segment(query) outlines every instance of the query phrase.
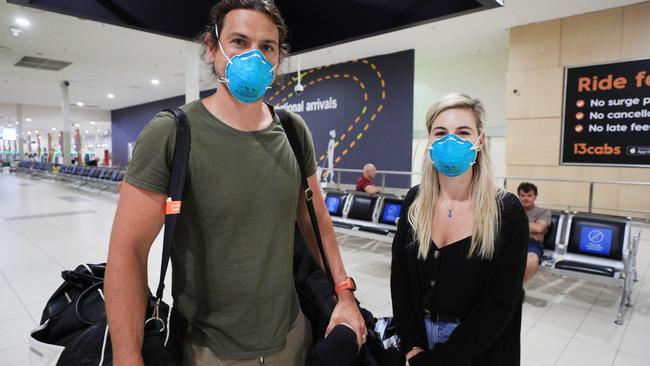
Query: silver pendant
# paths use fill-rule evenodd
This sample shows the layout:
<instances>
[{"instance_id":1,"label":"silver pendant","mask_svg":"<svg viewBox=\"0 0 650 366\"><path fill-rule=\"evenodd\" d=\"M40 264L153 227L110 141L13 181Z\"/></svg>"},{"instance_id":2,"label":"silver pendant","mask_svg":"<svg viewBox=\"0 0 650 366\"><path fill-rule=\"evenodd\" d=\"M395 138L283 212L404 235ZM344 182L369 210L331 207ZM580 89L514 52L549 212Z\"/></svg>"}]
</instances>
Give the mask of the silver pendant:
<instances>
[{"instance_id":1,"label":"silver pendant","mask_svg":"<svg viewBox=\"0 0 650 366\"><path fill-rule=\"evenodd\" d=\"M448 218L451 219L453 217L452 210L449 210L448 213Z\"/></svg>"}]
</instances>

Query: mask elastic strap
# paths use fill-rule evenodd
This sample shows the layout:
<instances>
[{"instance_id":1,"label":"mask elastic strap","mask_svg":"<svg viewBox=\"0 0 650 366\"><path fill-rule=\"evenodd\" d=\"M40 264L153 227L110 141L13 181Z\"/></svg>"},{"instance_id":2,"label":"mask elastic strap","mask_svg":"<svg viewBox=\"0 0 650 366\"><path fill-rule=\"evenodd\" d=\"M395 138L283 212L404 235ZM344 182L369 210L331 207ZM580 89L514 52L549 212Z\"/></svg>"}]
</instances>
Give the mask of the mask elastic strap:
<instances>
[{"instance_id":1,"label":"mask elastic strap","mask_svg":"<svg viewBox=\"0 0 650 366\"><path fill-rule=\"evenodd\" d=\"M472 145L471 150L476 150L478 151L479 146L479 142L481 138L481 136L479 136L476 141L475 144Z\"/></svg>"},{"instance_id":2,"label":"mask elastic strap","mask_svg":"<svg viewBox=\"0 0 650 366\"><path fill-rule=\"evenodd\" d=\"M221 52L228 61L229 64L232 64L231 58L227 56L223 49L219 39L219 35L218 30L216 24L215 26L215 34L217 38L217 42L220 50ZM221 83L227 83L229 80L227 78L223 77L219 76L221 77L218 77L217 81Z\"/></svg>"},{"instance_id":3,"label":"mask elastic strap","mask_svg":"<svg viewBox=\"0 0 650 366\"><path fill-rule=\"evenodd\" d=\"M478 157L478 148L479 142L481 138L481 136L479 136L476 141L476 143L471 147L471 151L472 150L476 151L474 159L470 164L470 166L474 165L475 164Z\"/></svg>"}]
</instances>

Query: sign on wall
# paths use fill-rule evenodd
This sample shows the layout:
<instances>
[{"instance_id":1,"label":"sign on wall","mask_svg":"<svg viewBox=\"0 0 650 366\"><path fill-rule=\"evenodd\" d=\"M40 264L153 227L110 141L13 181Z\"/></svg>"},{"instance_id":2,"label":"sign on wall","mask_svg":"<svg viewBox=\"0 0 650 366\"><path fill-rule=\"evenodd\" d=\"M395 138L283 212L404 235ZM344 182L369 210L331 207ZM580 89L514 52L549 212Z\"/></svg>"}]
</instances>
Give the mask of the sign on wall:
<instances>
[{"instance_id":1,"label":"sign on wall","mask_svg":"<svg viewBox=\"0 0 650 366\"><path fill-rule=\"evenodd\" d=\"M650 166L650 59L577 67L566 67L565 75L564 103L561 154L561 164L576 165Z\"/></svg>"},{"instance_id":2,"label":"sign on wall","mask_svg":"<svg viewBox=\"0 0 650 366\"><path fill-rule=\"evenodd\" d=\"M333 168L362 169L364 164L373 163L378 170L401 171L410 171L413 133L413 98L414 50L367 58L313 68L301 72L301 84L304 89L296 93L297 73L287 75L266 94L266 101L277 108L286 109L301 115L308 125L313 137L319 174L324 181L334 181L334 175L328 172ZM386 180L386 186L407 188L410 184L410 176L389 176ZM343 175L342 183L355 183L358 174ZM381 185L379 175L374 183Z\"/></svg>"}]
</instances>

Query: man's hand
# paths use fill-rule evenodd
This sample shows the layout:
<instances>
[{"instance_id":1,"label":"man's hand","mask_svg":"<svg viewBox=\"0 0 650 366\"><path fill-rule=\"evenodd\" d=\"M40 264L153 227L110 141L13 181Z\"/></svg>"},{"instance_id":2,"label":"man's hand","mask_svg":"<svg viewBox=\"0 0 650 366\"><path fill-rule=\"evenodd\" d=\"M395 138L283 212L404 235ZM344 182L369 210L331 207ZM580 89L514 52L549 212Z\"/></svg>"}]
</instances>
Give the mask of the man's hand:
<instances>
[{"instance_id":1,"label":"man's hand","mask_svg":"<svg viewBox=\"0 0 650 366\"><path fill-rule=\"evenodd\" d=\"M354 297L348 289L338 294L338 301L331 317L330 322L326 330L326 336L337 324L345 323L351 325L357 336L357 344L361 347L366 341L367 331L364 320Z\"/></svg>"}]
</instances>

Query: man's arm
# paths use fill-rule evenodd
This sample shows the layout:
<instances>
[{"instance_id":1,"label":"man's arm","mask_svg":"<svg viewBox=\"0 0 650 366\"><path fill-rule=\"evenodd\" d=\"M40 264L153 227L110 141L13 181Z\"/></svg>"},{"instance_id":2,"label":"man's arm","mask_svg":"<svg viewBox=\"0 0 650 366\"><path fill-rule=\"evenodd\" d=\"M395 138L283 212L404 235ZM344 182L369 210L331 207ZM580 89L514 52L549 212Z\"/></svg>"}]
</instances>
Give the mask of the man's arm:
<instances>
[{"instance_id":1,"label":"man's arm","mask_svg":"<svg viewBox=\"0 0 650 366\"><path fill-rule=\"evenodd\" d=\"M340 254L330 215L326 208L320 189L316 175L312 175L308 179L309 186L313 192L313 202L326 255L332 274L334 284L344 281L347 277ZM358 345L366 342L362 336L366 334L365 324L355 299L351 291L346 290L338 293L338 301L331 318L326 332L329 333L337 324L346 323L353 327L356 333ZM318 254L318 246L312 226L310 217L306 205L304 192L301 188L298 205L297 220L301 233L310 251L315 258L319 258Z\"/></svg>"},{"instance_id":2,"label":"man's arm","mask_svg":"<svg viewBox=\"0 0 650 366\"><path fill-rule=\"evenodd\" d=\"M373 185L369 185L364 188L364 191L369 194L377 194L381 192L381 190L380 188Z\"/></svg>"},{"instance_id":3,"label":"man's arm","mask_svg":"<svg viewBox=\"0 0 650 366\"><path fill-rule=\"evenodd\" d=\"M539 235L544 235L546 230L549 226L549 223L545 221L535 221L537 222L529 223L529 230L530 234Z\"/></svg>"},{"instance_id":4,"label":"man's arm","mask_svg":"<svg viewBox=\"0 0 650 366\"><path fill-rule=\"evenodd\" d=\"M120 196L111 234L104 287L108 322L110 328L114 365L143 365L141 354L148 289L147 272L147 260L150 249L164 222L164 207L167 195L143 190L124 182L120 189Z\"/></svg>"}]
</instances>

